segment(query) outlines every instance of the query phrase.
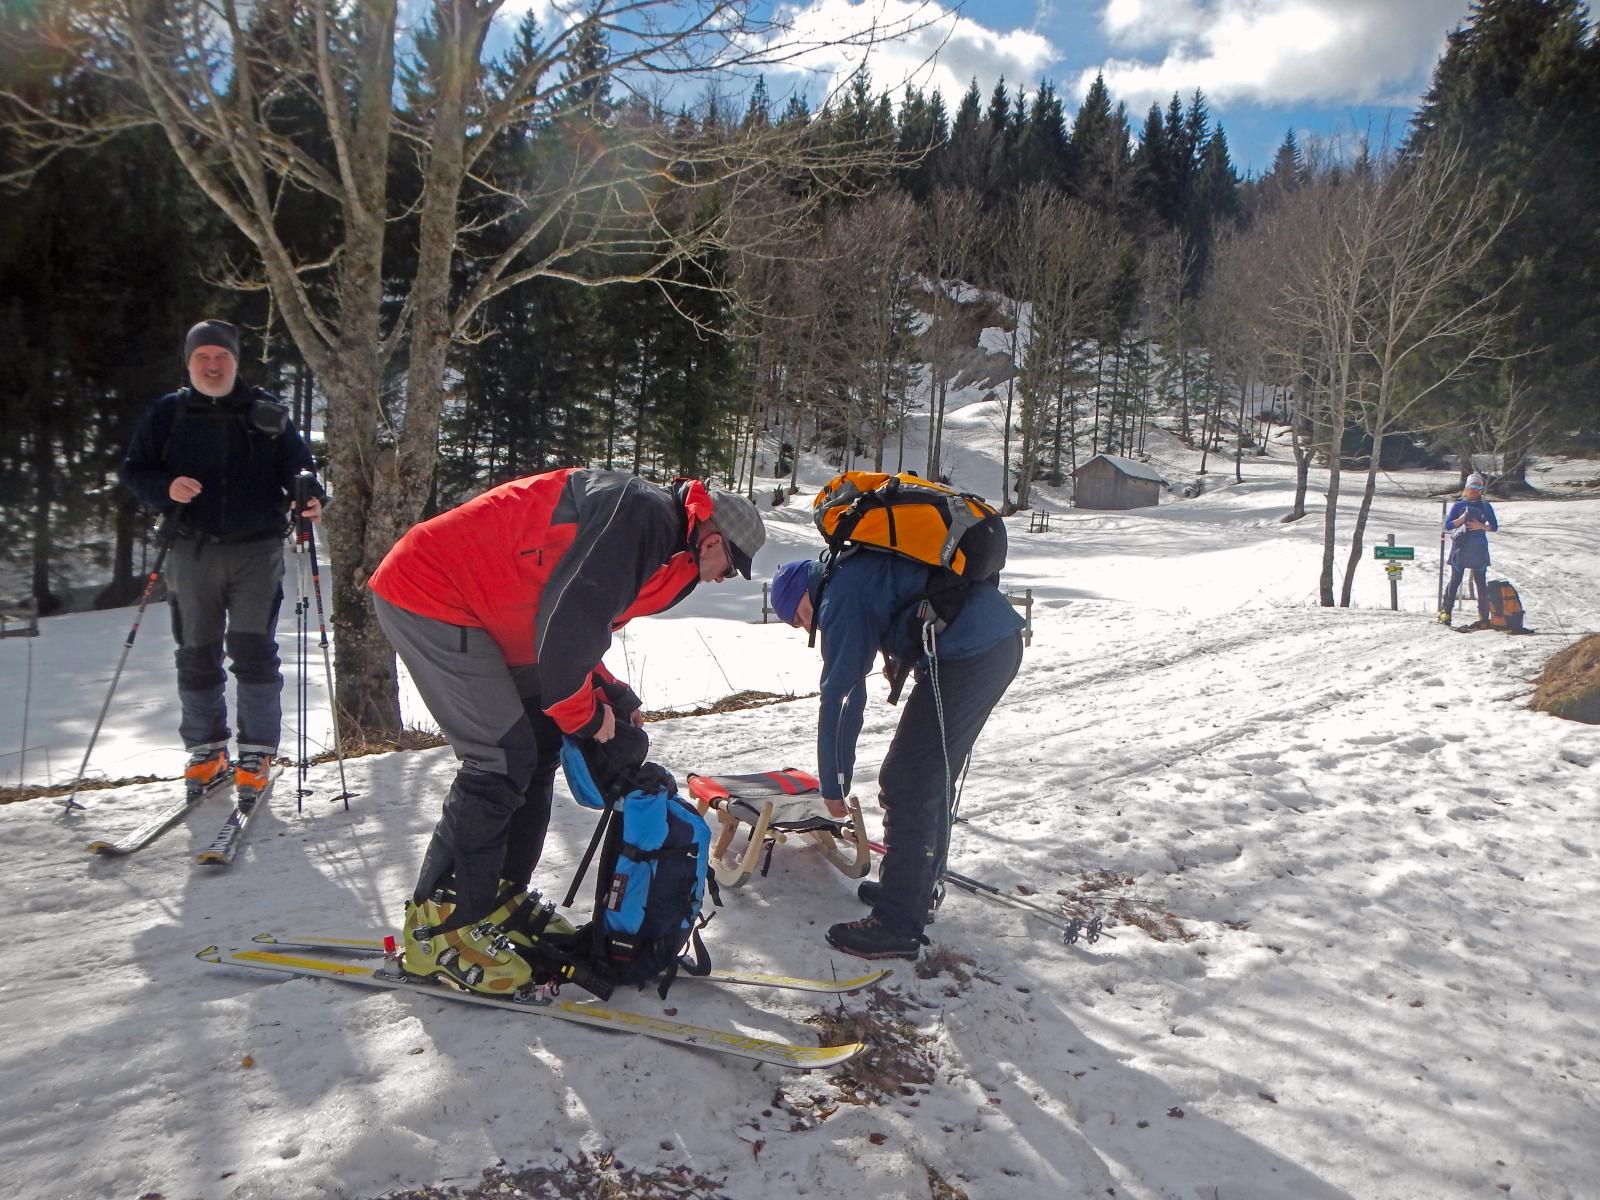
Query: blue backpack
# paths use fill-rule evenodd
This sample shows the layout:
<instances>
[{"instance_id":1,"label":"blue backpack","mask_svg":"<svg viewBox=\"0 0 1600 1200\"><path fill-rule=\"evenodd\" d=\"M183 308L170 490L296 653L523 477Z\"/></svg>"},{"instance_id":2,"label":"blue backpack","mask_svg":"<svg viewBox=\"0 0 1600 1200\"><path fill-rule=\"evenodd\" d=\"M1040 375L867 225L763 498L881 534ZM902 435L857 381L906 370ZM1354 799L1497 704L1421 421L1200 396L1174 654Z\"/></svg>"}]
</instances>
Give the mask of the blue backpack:
<instances>
[{"instance_id":1,"label":"blue backpack","mask_svg":"<svg viewBox=\"0 0 1600 1200\"><path fill-rule=\"evenodd\" d=\"M566 737L560 755L571 793L581 806L602 811L596 831L566 898L570 905L596 851L600 850L593 917L572 940L575 947L587 947L590 967L614 983L641 985L658 980L662 999L680 968L692 975L706 975L712 967L699 931L706 921L700 910L709 883L715 903L721 904L714 878L709 875L709 827L696 809L679 798L673 776L650 762L637 771L632 788L613 798L602 793L578 744Z\"/></svg>"}]
</instances>

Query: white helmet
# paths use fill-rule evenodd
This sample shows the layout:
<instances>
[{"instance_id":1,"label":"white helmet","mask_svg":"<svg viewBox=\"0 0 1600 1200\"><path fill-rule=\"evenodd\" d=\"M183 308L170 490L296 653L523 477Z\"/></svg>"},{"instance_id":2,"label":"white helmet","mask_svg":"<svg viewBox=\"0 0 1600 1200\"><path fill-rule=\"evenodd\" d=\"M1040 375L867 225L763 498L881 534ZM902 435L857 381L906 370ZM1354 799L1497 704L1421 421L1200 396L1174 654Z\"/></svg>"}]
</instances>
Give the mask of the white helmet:
<instances>
[{"instance_id":1,"label":"white helmet","mask_svg":"<svg viewBox=\"0 0 1600 1200\"><path fill-rule=\"evenodd\" d=\"M1464 486L1466 489L1479 490L1483 490L1486 482L1484 476L1474 471L1467 479Z\"/></svg>"}]
</instances>

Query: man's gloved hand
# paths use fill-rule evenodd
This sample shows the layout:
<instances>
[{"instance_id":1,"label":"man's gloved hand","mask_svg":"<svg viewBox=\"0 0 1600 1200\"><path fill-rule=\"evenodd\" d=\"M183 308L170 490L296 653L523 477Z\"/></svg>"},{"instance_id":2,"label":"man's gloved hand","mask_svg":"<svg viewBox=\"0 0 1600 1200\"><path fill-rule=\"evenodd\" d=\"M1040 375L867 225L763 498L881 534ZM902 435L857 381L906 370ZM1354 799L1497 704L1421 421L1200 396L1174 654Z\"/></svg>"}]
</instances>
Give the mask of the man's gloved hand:
<instances>
[{"instance_id":1,"label":"man's gloved hand","mask_svg":"<svg viewBox=\"0 0 1600 1200\"><path fill-rule=\"evenodd\" d=\"M614 735L602 743L598 738L585 739L580 745L591 777L604 799L615 799L636 787L640 769L649 751L649 736L643 729L628 723L614 723Z\"/></svg>"},{"instance_id":2,"label":"man's gloved hand","mask_svg":"<svg viewBox=\"0 0 1600 1200\"><path fill-rule=\"evenodd\" d=\"M849 815L848 802L843 799L825 798L824 803L830 816L836 819L846 819Z\"/></svg>"}]
</instances>

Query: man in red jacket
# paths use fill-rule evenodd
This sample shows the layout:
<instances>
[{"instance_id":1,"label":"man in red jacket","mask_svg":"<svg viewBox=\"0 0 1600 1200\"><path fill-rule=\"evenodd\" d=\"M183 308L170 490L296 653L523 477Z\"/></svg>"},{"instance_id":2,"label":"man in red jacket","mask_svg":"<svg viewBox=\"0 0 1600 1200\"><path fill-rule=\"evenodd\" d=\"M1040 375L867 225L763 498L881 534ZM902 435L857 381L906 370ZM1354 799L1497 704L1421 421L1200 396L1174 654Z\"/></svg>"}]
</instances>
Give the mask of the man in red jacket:
<instances>
[{"instance_id":1,"label":"man in red jacket","mask_svg":"<svg viewBox=\"0 0 1600 1200\"><path fill-rule=\"evenodd\" d=\"M750 500L691 479L662 487L620 471L564 469L511 481L409 530L369 580L379 621L460 763L404 917L404 966L415 975L446 975L478 991L506 995L531 981L530 967L515 948L530 942L529 922L538 910L525 891L543 848L562 734L610 743L619 720L642 724L639 698L601 664L613 631L635 617L665 611L700 584L751 574L751 557L765 541L765 527Z\"/></svg>"}]
</instances>

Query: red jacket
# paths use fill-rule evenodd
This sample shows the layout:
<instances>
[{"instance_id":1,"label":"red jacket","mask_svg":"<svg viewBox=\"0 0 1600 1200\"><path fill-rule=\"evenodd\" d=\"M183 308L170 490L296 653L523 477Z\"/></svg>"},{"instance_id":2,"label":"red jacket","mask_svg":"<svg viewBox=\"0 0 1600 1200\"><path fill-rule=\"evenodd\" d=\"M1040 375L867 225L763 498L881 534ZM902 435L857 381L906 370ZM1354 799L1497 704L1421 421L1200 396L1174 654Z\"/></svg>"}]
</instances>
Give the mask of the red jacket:
<instances>
[{"instance_id":1,"label":"red jacket","mask_svg":"<svg viewBox=\"0 0 1600 1200\"><path fill-rule=\"evenodd\" d=\"M394 546L368 581L373 591L401 609L454 625L484 628L498 644L509 667L537 664L541 705L563 730L576 736L593 735L602 720L590 677L597 671L609 679L600 663L615 630L634 617L665 611L683 599L698 582L698 566L691 552L691 532L712 513L713 501L700 481L664 488L622 471L564 469L510 481L410 529Z\"/></svg>"}]
</instances>

